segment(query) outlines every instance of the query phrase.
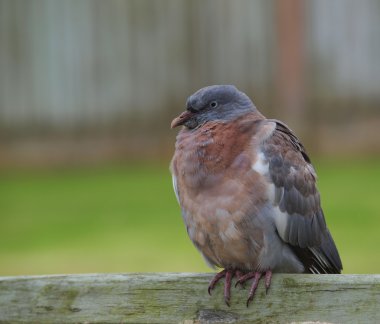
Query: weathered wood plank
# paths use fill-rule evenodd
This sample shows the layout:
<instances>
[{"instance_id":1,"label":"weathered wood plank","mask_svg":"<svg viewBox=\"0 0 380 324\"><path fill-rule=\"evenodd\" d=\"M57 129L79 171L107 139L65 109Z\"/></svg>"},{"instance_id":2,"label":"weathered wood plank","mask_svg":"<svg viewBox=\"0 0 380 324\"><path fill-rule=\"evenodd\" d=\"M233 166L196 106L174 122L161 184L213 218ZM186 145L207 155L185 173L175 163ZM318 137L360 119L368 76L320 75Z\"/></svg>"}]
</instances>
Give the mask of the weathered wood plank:
<instances>
[{"instance_id":1,"label":"weathered wood plank","mask_svg":"<svg viewBox=\"0 0 380 324\"><path fill-rule=\"evenodd\" d=\"M173 273L152 273L150 274L101 274L12 277L0 277L0 322L21 323L25 322L40 323L176 323L215 323L278 322L282 323L306 321L314 321L340 323L380 323L380 275L295 275L275 274L267 296L261 283L252 304L247 309L246 304L247 289L237 288L232 290L231 308L224 304L221 284L216 288L211 297L207 293L207 286L213 274Z\"/></svg>"}]
</instances>

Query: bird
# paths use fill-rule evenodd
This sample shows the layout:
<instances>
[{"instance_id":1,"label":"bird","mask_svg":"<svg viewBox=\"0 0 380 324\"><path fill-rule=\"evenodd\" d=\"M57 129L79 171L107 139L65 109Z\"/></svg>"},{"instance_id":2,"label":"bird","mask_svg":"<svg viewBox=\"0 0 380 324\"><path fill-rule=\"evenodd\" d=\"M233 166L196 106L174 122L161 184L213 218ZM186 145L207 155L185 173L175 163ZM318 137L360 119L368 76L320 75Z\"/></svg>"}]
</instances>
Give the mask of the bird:
<instances>
[{"instance_id":1,"label":"bird","mask_svg":"<svg viewBox=\"0 0 380 324\"><path fill-rule=\"evenodd\" d=\"M279 120L267 119L256 107L247 95L232 85L212 85L200 89L188 97L185 111L171 121L171 129L182 126L176 137L175 150L170 166L175 195L179 203L183 220L189 237L210 267L223 269L211 281L208 288L209 295L220 280L224 278L224 301L230 307L232 278L236 277L236 286L253 278L249 291L246 306L252 301L259 282L263 278L267 293L273 273L294 273L339 274L343 268L338 251L326 223L316 183L317 175L305 148L290 128Z\"/></svg>"}]
</instances>

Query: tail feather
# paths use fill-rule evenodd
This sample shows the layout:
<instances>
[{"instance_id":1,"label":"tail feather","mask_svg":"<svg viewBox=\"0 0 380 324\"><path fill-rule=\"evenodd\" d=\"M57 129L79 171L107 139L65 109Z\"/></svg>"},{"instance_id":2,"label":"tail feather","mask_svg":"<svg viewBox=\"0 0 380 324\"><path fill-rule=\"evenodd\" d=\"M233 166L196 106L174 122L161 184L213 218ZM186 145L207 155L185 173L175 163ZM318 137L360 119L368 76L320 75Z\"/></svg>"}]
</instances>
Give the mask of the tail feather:
<instances>
[{"instance_id":1,"label":"tail feather","mask_svg":"<svg viewBox=\"0 0 380 324\"><path fill-rule=\"evenodd\" d=\"M293 251L299 259L303 264L305 268L305 273L335 274L339 274L343 268L341 260L335 244L329 231L327 230L324 236L323 236L321 245L317 247L312 247L302 248L295 246L290 246Z\"/></svg>"}]
</instances>

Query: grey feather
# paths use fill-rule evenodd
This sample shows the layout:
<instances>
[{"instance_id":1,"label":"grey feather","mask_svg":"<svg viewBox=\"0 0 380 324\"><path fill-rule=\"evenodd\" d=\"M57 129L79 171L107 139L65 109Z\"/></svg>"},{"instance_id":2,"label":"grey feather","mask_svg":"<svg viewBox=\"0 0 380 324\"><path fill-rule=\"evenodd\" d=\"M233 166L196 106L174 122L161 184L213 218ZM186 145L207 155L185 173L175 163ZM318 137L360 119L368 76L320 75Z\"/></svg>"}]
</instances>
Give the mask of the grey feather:
<instances>
[{"instance_id":1,"label":"grey feather","mask_svg":"<svg viewBox=\"0 0 380 324\"><path fill-rule=\"evenodd\" d=\"M262 149L269 164L269 177L275 186L274 205L278 204L280 211L286 215L286 229L278 232L281 238L291 246L304 265L307 272L330 273L341 272L341 262L334 242L327 228L323 212L320 203L320 195L316 187L316 175L304 148L297 138L285 124L276 121L277 125L274 134L263 145Z\"/></svg>"}]
</instances>

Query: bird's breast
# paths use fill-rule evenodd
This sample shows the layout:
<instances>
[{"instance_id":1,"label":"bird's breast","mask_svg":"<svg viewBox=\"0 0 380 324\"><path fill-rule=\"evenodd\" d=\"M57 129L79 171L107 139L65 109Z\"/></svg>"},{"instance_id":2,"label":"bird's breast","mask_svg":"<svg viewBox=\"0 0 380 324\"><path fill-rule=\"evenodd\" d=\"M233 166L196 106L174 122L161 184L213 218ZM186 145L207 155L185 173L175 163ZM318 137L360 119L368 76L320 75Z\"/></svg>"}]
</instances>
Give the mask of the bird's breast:
<instances>
[{"instance_id":1,"label":"bird's breast","mask_svg":"<svg viewBox=\"0 0 380 324\"><path fill-rule=\"evenodd\" d=\"M205 256L216 264L220 264L220 260L228 260L233 263L243 260L246 255L253 252L252 243L247 241L247 226L251 226L249 216L254 214L265 200L266 185L261 176L252 167L252 153L250 149L250 139L253 135L242 132L231 131L227 124L220 128L215 125L191 132L183 132L177 137L176 152L172 162L172 170L176 180L183 217L190 237L197 247L202 251ZM258 233L257 242L262 239ZM252 231L248 236L252 237ZM233 249L228 248L233 245Z\"/></svg>"},{"instance_id":2,"label":"bird's breast","mask_svg":"<svg viewBox=\"0 0 380 324\"><path fill-rule=\"evenodd\" d=\"M243 172L250 168L250 158L245 149L249 144L249 132L234 131L230 124L214 123L210 123L206 126L192 131L181 131L177 138L176 151L173 161L173 167L176 167L180 176L184 182L185 187L193 189L197 194L204 190L209 190L225 181L229 177L239 175L235 172Z\"/></svg>"}]
</instances>

